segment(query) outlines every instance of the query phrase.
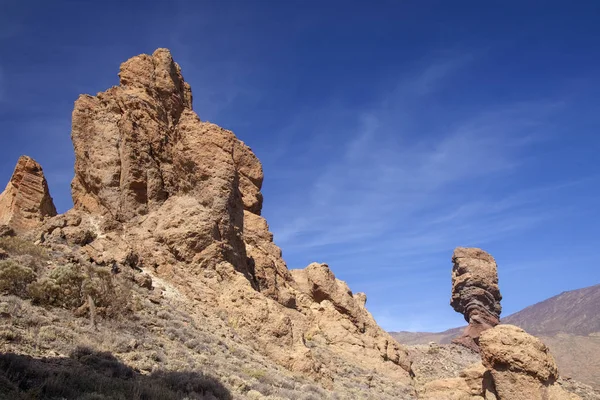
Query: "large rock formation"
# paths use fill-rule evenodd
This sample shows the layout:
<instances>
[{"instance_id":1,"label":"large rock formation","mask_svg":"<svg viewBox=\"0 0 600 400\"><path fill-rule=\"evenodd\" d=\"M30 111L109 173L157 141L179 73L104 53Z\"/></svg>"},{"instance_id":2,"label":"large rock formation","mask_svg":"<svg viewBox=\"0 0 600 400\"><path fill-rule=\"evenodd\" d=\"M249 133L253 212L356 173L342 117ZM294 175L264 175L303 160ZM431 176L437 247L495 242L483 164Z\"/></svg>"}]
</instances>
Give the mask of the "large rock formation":
<instances>
[{"instance_id":1,"label":"large rock formation","mask_svg":"<svg viewBox=\"0 0 600 400\"><path fill-rule=\"evenodd\" d=\"M73 112L72 137L76 159L72 190L74 209L44 225L39 235L46 244L69 242L80 245L87 259L101 265L118 264L144 270L165 281L197 307L220 315L258 350L290 369L303 372L329 382L350 363L409 386L411 365L407 352L378 326L365 307L366 296L352 293L345 283L336 279L325 264L311 264L306 270L290 272L261 212L263 168L253 152L231 132L201 120L192 109L192 93L167 49L159 49L151 55L136 56L121 65L120 85L95 96L79 96Z\"/></svg>"},{"instance_id":2,"label":"large rock formation","mask_svg":"<svg viewBox=\"0 0 600 400\"><path fill-rule=\"evenodd\" d=\"M483 332L480 338L481 355L483 364L491 373L496 394L499 400L571 400L580 399L576 395L568 393L557 384L558 370L554 360L547 347L537 338L528 334L522 329L512 325L499 325L494 328Z\"/></svg>"},{"instance_id":3,"label":"large rock formation","mask_svg":"<svg viewBox=\"0 0 600 400\"><path fill-rule=\"evenodd\" d=\"M493 257L481 249L475 248L467 248L457 247L454 252L452 258L453 265L452 274L452 292L451 305L455 311L463 314L468 325L461 336L452 341L478 352L478 339L482 332L499 324L499 318L501 311L500 302L502 298L499 290L498 283L497 265Z\"/></svg>"},{"instance_id":4,"label":"large rock formation","mask_svg":"<svg viewBox=\"0 0 600 400\"><path fill-rule=\"evenodd\" d=\"M41 167L36 161L27 156L21 156L17 163L12 176L4 191L0 196L0 225L4 225L11 229L4 228L5 231L12 230L17 233L25 232L41 225L45 218L55 216L57 212L49 192L48 185Z\"/></svg>"}]
</instances>

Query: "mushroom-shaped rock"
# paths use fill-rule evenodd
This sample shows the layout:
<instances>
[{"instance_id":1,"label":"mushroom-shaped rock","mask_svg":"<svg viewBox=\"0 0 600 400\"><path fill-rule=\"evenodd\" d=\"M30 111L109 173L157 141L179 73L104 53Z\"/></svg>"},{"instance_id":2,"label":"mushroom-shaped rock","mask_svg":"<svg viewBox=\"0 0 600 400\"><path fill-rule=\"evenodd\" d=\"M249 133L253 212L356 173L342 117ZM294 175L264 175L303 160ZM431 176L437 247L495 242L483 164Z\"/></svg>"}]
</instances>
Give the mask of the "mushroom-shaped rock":
<instances>
[{"instance_id":1,"label":"mushroom-shaped rock","mask_svg":"<svg viewBox=\"0 0 600 400\"><path fill-rule=\"evenodd\" d=\"M4 191L0 196L0 225L4 225L6 231L12 230L17 233L24 233L41 225L45 218L55 216L57 212L49 192L48 185L41 166L33 159L27 156L21 156L17 163L12 176Z\"/></svg>"},{"instance_id":2,"label":"mushroom-shaped rock","mask_svg":"<svg viewBox=\"0 0 600 400\"><path fill-rule=\"evenodd\" d=\"M565 391L555 382L558 378L558 370L554 359L550 353L548 347L537 338L527 333L522 329L512 325L499 325L482 333L479 341L483 366L490 371L498 399L503 400L574 400L580 397Z\"/></svg>"},{"instance_id":3,"label":"mushroom-shaped rock","mask_svg":"<svg viewBox=\"0 0 600 400\"><path fill-rule=\"evenodd\" d=\"M454 252L452 258L453 265L452 274L452 291L451 306L458 312L463 314L468 325L461 336L452 341L459 344L478 352L478 339L482 332L499 324L499 318L501 311L500 299L502 299L498 285L497 265L493 257L481 249L475 248L467 248L457 247Z\"/></svg>"}]
</instances>

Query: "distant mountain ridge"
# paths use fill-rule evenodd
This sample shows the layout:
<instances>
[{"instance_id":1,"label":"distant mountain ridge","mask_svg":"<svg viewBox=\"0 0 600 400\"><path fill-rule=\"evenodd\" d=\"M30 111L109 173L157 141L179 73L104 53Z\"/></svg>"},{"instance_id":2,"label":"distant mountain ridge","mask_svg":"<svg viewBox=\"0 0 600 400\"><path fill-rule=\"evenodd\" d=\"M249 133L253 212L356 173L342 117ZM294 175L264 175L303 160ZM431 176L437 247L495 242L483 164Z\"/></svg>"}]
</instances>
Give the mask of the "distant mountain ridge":
<instances>
[{"instance_id":1,"label":"distant mountain ridge","mask_svg":"<svg viewBox=\"0 0 600 400\"><path fill-rule=\"evenodd\" d=\"M528 307L501 320L502 323L516 325L533 334L550 335L560 333L566 333L585 336L595 332L600 332L600 284L592 286L565 292Z\"/></svg>"}]
</instances>

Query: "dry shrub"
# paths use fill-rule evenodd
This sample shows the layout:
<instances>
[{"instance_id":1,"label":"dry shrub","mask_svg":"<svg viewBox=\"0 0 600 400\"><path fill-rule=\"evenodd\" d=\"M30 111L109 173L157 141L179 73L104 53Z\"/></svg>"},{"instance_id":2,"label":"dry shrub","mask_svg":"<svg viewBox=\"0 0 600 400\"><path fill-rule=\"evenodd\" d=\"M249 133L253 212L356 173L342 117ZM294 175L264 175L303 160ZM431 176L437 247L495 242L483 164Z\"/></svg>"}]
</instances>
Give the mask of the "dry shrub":
<instances>
[{"instance_id":1,"label":"dry shrub","mask_svg":"<svg viewBox=\"0 0 600 400\"><path fill-rule=\"evenodd\" d=\"M18 237L2 237L0 240L0 247L12 255L28 255L40 260L48 260L49 258L47 251L42 247L38 246L31 242L22 238Z\"/></svg>"},{"instance_id":2,"label":"dry shrub","mask_svg":"<svg viewBox=\"0 0 600 400\"><path fill-rule=\"evenodd\" d=\"M23 297L26 295L28 285L36 280L36 274L31 268L23 266L11 260L0 261L0 292L11 294Z\"/></svg>"},{"instance_id":3,"label":"dry shrub","mask_svg":"<svg viewBox=\"0 0 600 400\"><path fill-rule=\"evenodd\" d=\"M61 307L70 309L79 307L86 301L83 288L85 277L82 273L80 266L73 264L69 264L56 267L48 276L41 279L29 286L29 294L35 303L42 305L48 305Z\"/></svg>"},{"instance_id":4,"label":"dry shrub","mask_svg":"<svg viewBox=\"0 0 600 400\"><path fill-rule=\"evenodd\" d=\"M104 317L113 318L129 313L131 309L131 289L128 283L115 277L107 269L89 266L84 269L78 264L68 264L57 267L47 276L29 285L29 294L35 304L50 306L61 307L69 309L77 309L87 306L88 296L92 298L98 313Z\"/></svg>"},{"instance_id":5,"label":"dry shrub","mask_svg":"<svg viewBox=\"0 0 600 400\"><path fill-rule=\"evenodd\" d=\"M84 292L92 296L100 314L109 318L114 318L131 313L132 307L132 295L131 282L121 279L111 274L107 269L94 267L88 267L92 272L87 271L89 277L84 283Z\"/></svg>"}]
</instances>

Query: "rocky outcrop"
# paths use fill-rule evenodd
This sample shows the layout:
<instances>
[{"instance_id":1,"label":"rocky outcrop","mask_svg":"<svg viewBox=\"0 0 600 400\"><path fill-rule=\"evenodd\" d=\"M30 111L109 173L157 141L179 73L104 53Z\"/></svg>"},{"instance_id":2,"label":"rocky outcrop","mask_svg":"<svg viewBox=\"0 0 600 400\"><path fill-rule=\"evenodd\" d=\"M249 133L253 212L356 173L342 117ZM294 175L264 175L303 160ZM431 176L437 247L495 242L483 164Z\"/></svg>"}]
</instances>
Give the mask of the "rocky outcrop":
<instances>
[{"instance_id":1,"label":"rocky outcrop","mask_svg":"<svg viewBox=\"0 0 600 400\"><path fill-rule=\"evenodd\" d=\"M72 183L72 192L75 209L102 216L118 223L127 223L136 219L144 224L144 228L153 232L152 238L159 247L166 247L173 259L190 262L218 253L238 267L244 274L249 275L244 245L241 236L243 224L243 207L238 186L241 174L238 170L239 159L247 165L251 151L230 132L210 123L201 122L192 109L191 87L183 80L179 67L166 49L158 49L152 56L146 55L135 57L122 64L120 72L120 85L95 96L80 95L74 107L71 134L75 151L75 177Z\"/></svg>"},{"instance_id":2,"label":"rocky outcrop","mask_svg":"<svg viewBox=\"0 0 600 400\"><path fill-rule=\"evenodd\" d=\"M337 279L326 264L313 263L304 269L291 271L294 280L300 291L298 296L299 309L310 311L309 328L304 334L305 340L308 336L312 341L317 337L334 349L359 362L363 354L369 354L374 358L389 361L393 364L401 366L405 370L411 372L411 362L407 351L377 325L371 314L365 309L366 297L363 293L353 294L345 282ZM368 357L364 357L366 362L369 363ZM376 363L372 368L377 368Z\"/></svg>"},{"instance_id":3,"label":"rocky outcrop","mask_svg":"<svg viewBox=\"0 0 600 400\"><path fill-rule=\"evenodd\" d=\"M279 290L290 277L279 249L274 245L266 223L260 216L262 205L261 187L263 179L262 166L251 150L232 133L213 124L201 121L192 109L192 96L190 87L183 79L180 68L173 60L168 50L160 48L151 55L139 55L122 64L120 72L120 85L95 96L80 95L73 112L72 135L76 158L72 191L75 208L117 223L113 226L134 221L140 221L146 249L160 249L159 264L177 261L212 264L219 259L226 259L266 294L287 305L294 302L290 295ZM156 264L156 257L150 257L149 264ZM131 233L140 237L140 231Z\"/></svg>"},{"instance_id":4,"label":"rocky outcrop","mask_svg":"<svg viewBox=\"0 0 600 400\"><path fill-rule=\"evenodd\" d=\"M0 196L0 226L2 226L3 236L10 235L12 230L16 233L22 233L42 225L45 218L55 216L57 212L49 192L48 185L41 166L34 160L27 156L21 156L17 163L12 176L4 191Z\"/></svg>"},{"instance_id":5,"label":"rocky outcrop","mask_svg":"<svg viewBox=\"0 0 600 400\"><path fill-rule=\"evenodd\" d=\"M576 395L568 393L557 384L558 370L555 362L547 347L537 338L528 334L522 329L512 325L499 325L494 328L483 332L480 338L480 346L483 365L490 371L498 400L573 400L580 398Z\"/></svg>"},{"instance_id":6,"label":"rocky outcrop","mask_svg":"<svg viewBox=\"0 0 600 400\"><path fill-rule=\"evenodd\" d=\"M45 223L38 235L47 246L67 244L80 246L85 259L100 265L114 265L132 267L170 285L197 308L221 315L226 322L259 351L288 368L330 383L348 364L376 372L410 388L411 364L406 350L378 326L365 307L366 296L352 293L345 283L336 279L326 264L312 264L304 270L289 271L265 219L261 216L263 171L259 161L250 149L230 131L200 120L192 108L192 93L167 49L159 49L151 55L136 56L121 65L120 85L94 96L79 96L73 112L72 137L76 160L72 191L74 209Z\"/></svg>"},{"instance_id":7,"label":"rocky outcrop","mask_svg":"<svg viewBox=\"0 0 600 400\"><path fill-rule=\"evenodd\" d=\"M433 380L425 384L420 391L419 399L430 400L446 399L451 400L495 400L497 399L494 393L493 384L488 372L482 364L478 362L466 368L460 372L458 377Z\"/></svg>"},{"instance_id":8,"label":"rocky outcrop","mask_svg":"<svg viewBox=\"0 0 600 400\"><path fill-rule=\"evenodd\" d=\"M499 324L501 309L500 302L502 298L499 290L498 283L497 265L493 257L481 249L475 248L467 248L457 247L454 252L452 258L453 265L452 274L452 292L451 305L455 311L463 314L468 324L461 336L453 340L454 343L460 344L475 351L479 349L478 343L479 337L482 332Z\"/></svg>"},{"instance_id":9,"label":"rocky outcrop","mask_svg":"<svg viewBox=\"0 0 600 400\"><path fill-rule=\"evenodd\" d=\"M480 351L482 362L478 362L462 370L457 376L429 381L419 388L419 399L436 400L441 399L462 400L582 400L579 396L569 392L563 388L564 382L559 382L558 370L554 360L547 347L538 339L519 328L511 325L499 325L482 333L479 339Z\"/></svg>"}]
</instances>

